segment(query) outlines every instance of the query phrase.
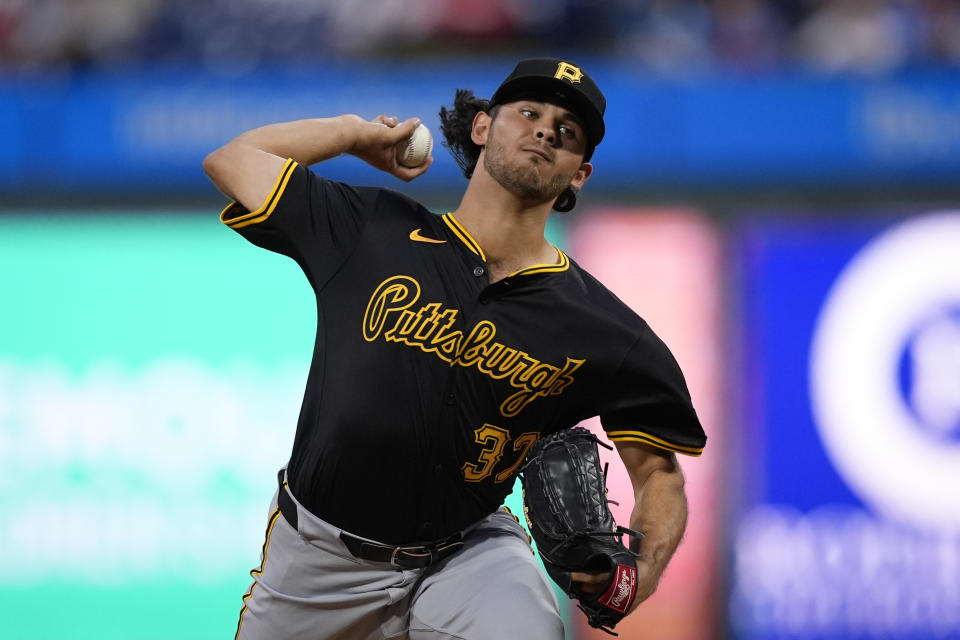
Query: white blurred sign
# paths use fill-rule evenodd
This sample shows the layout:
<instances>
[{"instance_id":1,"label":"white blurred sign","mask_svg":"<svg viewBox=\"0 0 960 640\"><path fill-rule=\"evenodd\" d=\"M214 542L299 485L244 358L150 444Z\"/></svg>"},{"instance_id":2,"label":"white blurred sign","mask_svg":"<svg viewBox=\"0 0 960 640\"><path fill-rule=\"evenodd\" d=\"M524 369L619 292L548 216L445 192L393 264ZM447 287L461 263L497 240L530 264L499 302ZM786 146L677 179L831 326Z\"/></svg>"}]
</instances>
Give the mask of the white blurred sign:
<instances>
[{"instance_id":1,"label":"white blurred sign","mask_svg":"<svg viewBox=\"0 0 960 640\"><path fill-rule=\"evenodd\" d=\"M960 334L960 213L943 213L908 220L887 230L859 252L837 279L819 316L811 348L810 379L812 409L825 449L840 475L863 501L885 517L929 530L960 532Z\"/></svg>"}]
</instances>

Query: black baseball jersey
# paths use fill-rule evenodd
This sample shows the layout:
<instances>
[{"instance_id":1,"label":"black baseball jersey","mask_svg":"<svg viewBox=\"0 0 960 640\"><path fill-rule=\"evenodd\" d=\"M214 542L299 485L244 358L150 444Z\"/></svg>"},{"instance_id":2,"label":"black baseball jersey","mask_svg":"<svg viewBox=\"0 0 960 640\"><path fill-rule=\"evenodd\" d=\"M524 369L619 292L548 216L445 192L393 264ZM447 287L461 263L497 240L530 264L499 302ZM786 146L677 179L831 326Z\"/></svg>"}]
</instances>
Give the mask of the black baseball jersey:
<instances>
[{"instance_id":1,"label":"black baseball jersey","mask_svg":"<svg viewBox=\"0 0 960 640\"><path fill-rule=\"evenodd\" d=\"M444 537L484 517L501 505L530 446L540 437L598 415L611 440L643 442L670 451L699 456L706 441L677 362L644 321L567 256L559 252L558 263L531 266L490 284L483 250L450 213L439 217L404 195L387 189L355 187L322 178L289 159L272 193L260 210L248 211L235 202L223 211L220 219L254 244L296 259L316 293L318 317L316 341L288 471L291 491L315 515L351 533L390 543L428 541ZM279 317L273 331L284 331Z\"/></svg>"}]
</instances>

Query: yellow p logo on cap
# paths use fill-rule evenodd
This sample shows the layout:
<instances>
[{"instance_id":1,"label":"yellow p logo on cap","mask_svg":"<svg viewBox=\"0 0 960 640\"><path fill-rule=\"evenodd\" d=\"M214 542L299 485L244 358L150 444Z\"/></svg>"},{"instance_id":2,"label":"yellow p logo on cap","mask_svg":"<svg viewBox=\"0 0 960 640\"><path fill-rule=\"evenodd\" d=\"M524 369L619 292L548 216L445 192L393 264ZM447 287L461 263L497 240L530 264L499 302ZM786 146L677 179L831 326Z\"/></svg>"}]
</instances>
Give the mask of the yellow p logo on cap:
<instances>
[{"instance_id":1,"label":"yellow p logo on cap","mask_svg":"<svg viewBox=\"0 0 960 640\"><path fill-rule=\"evenodd\" d=\"M564 79L572 83L580 83L583 75L581 70L576 66L566 62L559 63L555 74L555 78L560 79Z\"/></svg>"}]
</instances>

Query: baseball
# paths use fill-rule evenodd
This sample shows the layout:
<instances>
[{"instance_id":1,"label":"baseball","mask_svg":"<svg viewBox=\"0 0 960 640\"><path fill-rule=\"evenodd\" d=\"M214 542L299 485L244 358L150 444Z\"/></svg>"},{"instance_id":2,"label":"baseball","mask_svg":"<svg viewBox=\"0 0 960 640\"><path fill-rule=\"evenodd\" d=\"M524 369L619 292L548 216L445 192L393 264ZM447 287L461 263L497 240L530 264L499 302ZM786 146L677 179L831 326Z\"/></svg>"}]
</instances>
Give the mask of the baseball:
<instances>
[{"instance_id":1,"label":"baseball","mask_svg":"<svg viewBox=\"0 0 960 640\"><path fill-rule=\"evenodd\" d=\"M409 139L397 146L397 162L403 166L411 168L417 167L423 164L430 155L432 150L433 140L432 136L429 130L425 125L421 123L417 127Z\"/></svg>"}]
</instances>

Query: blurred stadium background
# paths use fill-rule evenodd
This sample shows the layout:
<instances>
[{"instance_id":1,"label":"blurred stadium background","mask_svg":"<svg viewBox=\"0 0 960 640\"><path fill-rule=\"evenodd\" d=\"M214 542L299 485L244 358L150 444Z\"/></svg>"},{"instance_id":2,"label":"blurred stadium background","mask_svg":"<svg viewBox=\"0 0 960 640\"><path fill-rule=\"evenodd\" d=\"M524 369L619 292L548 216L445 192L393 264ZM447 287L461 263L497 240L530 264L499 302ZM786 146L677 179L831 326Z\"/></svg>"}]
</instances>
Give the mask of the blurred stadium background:
<instances>
[{"instance_id":1,"label":"blurred stadium background","mask_svg":"<svg viewBox=\"0 0 960 640\"><path fill-rule=\"evenodd\" d=\"M657 640L960 639L960 4L953 0L357 0L0 0L0 540L6 579L0 587L0 638L13 640L231 638L251 567L256 565L274 476L289 451L315 327L310 289L292 261L251 248L216 220L224 202L199 167L205 154L245 129L279 120L341 113L418 115L436 132L438 111L460 86L488 96L520 56L553 55L581 62L608 95L607 137L593 158L596 170L574 213L551 220L550 236L647 319L678 355L711 441L701 459L683 459L691 501L690 529L657 595L620 626L621 637ZM408 186L344 157L323 168L329 177L401 188L438 211L454 209L465 182L440 146L431 172ZM580 612L570 606L569 640L606 637L584 627ZM611 493L625 505L631 500L624 473L611 469Z\"/></svg>"}]
</instances>

